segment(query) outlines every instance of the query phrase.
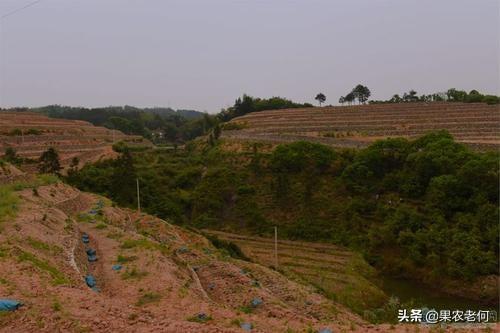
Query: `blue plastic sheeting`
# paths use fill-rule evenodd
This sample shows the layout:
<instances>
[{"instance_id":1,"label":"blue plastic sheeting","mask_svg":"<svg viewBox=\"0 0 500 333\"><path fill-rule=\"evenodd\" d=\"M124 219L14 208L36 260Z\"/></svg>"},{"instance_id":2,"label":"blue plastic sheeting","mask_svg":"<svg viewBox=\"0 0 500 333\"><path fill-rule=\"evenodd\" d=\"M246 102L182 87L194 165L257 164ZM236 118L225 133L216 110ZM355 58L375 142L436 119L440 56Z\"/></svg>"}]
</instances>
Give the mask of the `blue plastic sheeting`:
<instances>
[{"instance_id":1,"label":"blue plastic sheeting","mask_svg":"<svg viewBox=\"0 0 500 333\"><path fill-rule=\"evenodd\" d=\"M96 250L95 250L91 248L90 248L86 250L87 255L89 256L96 255Z\"/></svg>"},{"instance_id":2,"label":"blue plastic sheeting","mask_svg":"<svg viewBox=\"0 0 500 333\"><path fill-rule=\"evenodd\" d=\"M83 234L82 235L82 239L83 243L89 243L89 235L85 233Z\"/></svg>"},{"instance_id":3,"label":"blue plastic sheeting","mask_svg":"<svg viewBox=\"0 0 500 333\"><path fill-rule=\"evenodd\" d=\"M324 329L320 329L318 333L333 333L333 331L331 329L327 328L322 328Z\"/></svg>"},{"instance_id":4,"label":"blue plastic sheeting","mask_svg":"<svg viewBox=\"0 0 500 333\"><path fill-rule=\"evenodd\" d=\"M18 309L22 304L22 303L16 300L6 299L0 299L0 311L14 311Z\"/></svg>"},{"instance_id":5,"label":"blue plastic sheeting","mask_svg":"<svg viewBox=\"0 0 500 333\"><path fill-rule=\"evenodd\" d=\"M88 261L91 262L93 262L97 261L97 256L95 255L89 255L88 257Z\"/></svg>"},{"instance_id":6,"label":"blue plastic sheeting","mask_svg":"<svg viewBox=\"0 0 500 333\"><path fill-rule=\"evenodd\" d=\"M252 307L256 307L262 304L263 303L262 299L258 298L254 298L251 302Z\"/></svg>"},{"instance_id":7,"label":"blue plastic sheeting","mask_svg":"<svg viewBox=\"0 0 500 333\"><path fill-rule=\"evenodd\" d=\"M184 246L180 247L177 251L177 252L182 254L185 253L189 252L189 249L187 247Z\"/></svg>"},{"instance_id":8,"label":"blue plastic sheeting","mask_svg":"<svg viewBox=\"0 0 500 333\"><path fill-rule=\"evenodd\" d=\"M250 323L241 323L240 326L243 330L247 331L251 331L253 327L254 326Z\"/></svg>"},{"instance_id":9,"label":"blue plastic sheeting","mask_svg":"<svg viewBox=\"0 0 500 333\"><path fill-rule=\"evenodd\" d=\"M122 265L117 264L112 266L112 270L117 271L121 270L122 269Z\"/></svg>"},{"instance_id":10,"label":"blue plastic sheeting","mask_svg":"<svg viewBox=\"0 0 500 333\"><path fill-rule=\"evenodd\" d=\"M91 275L87 275L85 278L85 281L88 287L92 288L96 287L96 282L95 278Z\"/></svg>"}]
</instances>

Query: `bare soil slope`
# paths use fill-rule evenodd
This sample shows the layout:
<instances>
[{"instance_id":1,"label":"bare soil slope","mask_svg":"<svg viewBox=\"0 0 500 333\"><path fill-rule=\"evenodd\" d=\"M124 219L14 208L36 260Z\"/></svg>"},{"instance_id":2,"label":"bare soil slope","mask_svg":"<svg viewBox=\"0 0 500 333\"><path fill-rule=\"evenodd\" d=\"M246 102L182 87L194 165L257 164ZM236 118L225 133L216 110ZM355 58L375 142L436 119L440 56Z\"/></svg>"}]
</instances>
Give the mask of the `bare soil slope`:
<instances>
[{"instance_id":1,"label":"bare soil slope","mask_svg":"<svg viewBox=\"0 0 500 333\"><path fill-rule=\"evenodd\" d=\"M369 325L340 305L315 292L313 287L291 281L278 272L257 264L233 259L215 249L204 237L151 216L112 206L106 199L82 192L61 183L18 191L20 202L16 218L2 221L0 225L0 297L21 300L24 304L18 311L0 314L0 332L242 332L241 323L251 323L253 332L300 332L328 327L335 332L404 331L418 328L407 326ZM90 289L83 278L90 274L96 278L97 291ZM90 263L85 250L95 249L98 260ZM257 299L263 303L252 307L251 302ZM112 270L115 264L123 265L121 270ZM84 243L82 237L86 233L90 242ZM426 327L418 327L419 332L426 331Z\"/></svg>"},{"instance_id":2,"label":"bare soil slope","mask_svg":"<svg viewBox=\"0 0 500 333\"><path fill-rule=\"evenodd\" d=\"M454 137L458 141L479 149L497 149L500 145L500 110L498 105L489 105L481 103L403 103L399 104L386 104L296 109L274 110L251 113L234 119L230 123L235 124L226 127L234 129L223 131L223 137L244 140L252 140L274 142L279 143L300 140L309 140L342 147L363 147L378 139L390 137L417 137L431 131L444 129L449 131Z\"/></svg>"}]
</instances>

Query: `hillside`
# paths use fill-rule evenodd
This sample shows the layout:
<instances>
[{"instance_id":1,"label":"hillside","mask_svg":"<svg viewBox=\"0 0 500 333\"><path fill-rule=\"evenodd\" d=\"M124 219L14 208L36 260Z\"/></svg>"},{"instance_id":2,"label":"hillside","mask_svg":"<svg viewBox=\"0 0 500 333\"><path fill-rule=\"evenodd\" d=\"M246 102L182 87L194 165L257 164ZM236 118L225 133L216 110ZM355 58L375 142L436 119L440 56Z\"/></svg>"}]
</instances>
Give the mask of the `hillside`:
<instances>
[{"instance_id":1,"label":"hillside","mask_svg":"<svg viewBox=\"0 0 500 333\"><path fill-rule=\"evenodd\" d=\"M327 327L336 332L347 329L357 332L365 332L384 328L369 325L340 305L315 292L313 288L289 280L277 272L254 263L233 259L214 247L202 236L154 217L131 210L114 207L107 199L79 191L50 179L44 178L36 181L11 185L9 195L17 197L15 215L2 215L0 241L1 296L21 301L23 305L18 311L2 314L0 321L0 332L20 331L27 332L87 332L242 332L242 323L251 323L253 332L305 331L308 327L318 330ZM92 274L97 284L93 290L87 286L84 277ZM95 249L97 261L88 261L88 249ZM262 304L250 305L257 298ZM114 270L117 264L121 265L121 270Z\"/></svg>"},{"instance_id":2,"label":"hillside","mask_svg":"<svg viewBox=\"0 0 500 333\"><path fill-rule=\"evenodd\" d=\"M445 129L449 131L457 141L479 149L492 149L500 146L500 114L498 105L489 105L481 103L435 103L410 103L366 105L278 110L255 112L234 119L225 126L222 137L243 140L253 140L283 143L304 139L340 147L352 147L356 148L365 147L377 139L392 137L403 137L412 138L420 136L430 131Z\"/></svg>"},{"instance_id":3,"label":"hillside","mask_svg":"<svg viewBox=\"0 0 500 333\"><path fill-rule=\"evenodd\" d=\"M412 325L370 325L339 304L325 297L309 285L291 281L280 273L255 263L231 258L224 250L219 250L201 235L146 214L116 207L106 198L80 191L59 182L55 178L46 176L1 187L0 245L0 297L21 301L23 305L17 311L0 313L0 332L20 331L25 332L225 332L370 332L379 331L406 332ZM11 210L5 210L4 201L9 198ZM421 325L417 331L426 332L429 328ZM341 251L344 257L350 257L349 251Z\"/></svg>"},{"instance_id":4,"label":"hillside","mask_svg":"<svg viewBox=\"0 0 500 333\"><path fill-rule=\"evenodd\" d=\"M42 152L51 147L55 148L59 153L62 165L67 166L73 157L77 157L82 164L86 162L95 162L103 157L116 156L112 149L113 142L124 141L130 144L148 144L147 140L139 136L126 135L119 131L98 127L84 121L74 120L52 119L38 113L26 112L11 112L1 111L0 116L0 151L2 155L7 147L13 147L19 156L34 159L38 158Z\"/></svg>"}]
</instances>

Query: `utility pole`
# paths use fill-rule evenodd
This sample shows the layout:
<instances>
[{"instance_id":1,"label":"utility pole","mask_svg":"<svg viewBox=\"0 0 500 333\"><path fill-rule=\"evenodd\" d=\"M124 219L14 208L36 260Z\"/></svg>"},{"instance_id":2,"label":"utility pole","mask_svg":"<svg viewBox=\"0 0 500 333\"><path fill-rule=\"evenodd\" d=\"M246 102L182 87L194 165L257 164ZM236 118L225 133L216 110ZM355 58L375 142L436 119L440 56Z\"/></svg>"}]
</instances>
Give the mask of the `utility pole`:
<instances>
[{"instance_id":1,"label":"utility pole","mask_svg":"<svg viewBox=\"0 0 500 333\"><path fill-rule=\"evenodd\" d=\"M275 253L275 269L278 269L278 252L277 235L277 226L275 226L274 229L274 233Z\"/></svg>"},{"instance_id":2,"label":"utility pole","mask_svg":"<svg viewBox=\"0 0 500 333\"><path fill-rule=\"evenodd\" d=\"M140 198L139 180L137 177L136 181L137 187L137 207L139 208L137 208L139 213L141 213Z\"/></svg>"}]
</instances>

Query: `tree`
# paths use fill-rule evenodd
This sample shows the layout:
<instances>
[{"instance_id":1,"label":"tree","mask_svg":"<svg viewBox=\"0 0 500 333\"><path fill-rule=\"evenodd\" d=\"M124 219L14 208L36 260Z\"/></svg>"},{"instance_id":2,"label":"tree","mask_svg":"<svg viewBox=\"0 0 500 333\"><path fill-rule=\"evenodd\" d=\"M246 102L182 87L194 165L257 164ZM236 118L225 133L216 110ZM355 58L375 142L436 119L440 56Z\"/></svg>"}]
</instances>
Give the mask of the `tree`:
<instances>
[{"instance_id":1,"label":"tree","mask_svg":"<svg viewBox=\"0 0 500 333\"><path fill-rule=\"evenodd\" d=\"M133 161L133 158L128 149L125 149L121 155L114 161L114 167L111 175L109 192L114 200L119 203L124 205L133 206L137 204L136 197L136 182L137 176Z\"/></svg>"},{"instance_id":2,"label":"tree","mask_svg":"<svg viewBox=\"0 0 500 333\"><path fill-rule=\"evenodd\" d=\"M213 129L213 135L215 140L218 140L221 134L221 128L219 124L216 124Z\"/></svg>"},{"instance_id":3,"label":"tree","mask_svg":"<svg viewBox=\"0 0 500 333\"><path fill-rule=\"evenodd\" d=\"M346 102L345 99L344 95L343 97L342 95L339 99L339 103L342 105Z\"/></svg>"},{"instance_id":4,"label":"tree","mask_svg":"<svg viewBox=\"0 0 500 333\"><path fill-rule=\"evenodd\" d=\"M368 87L359 84L352 90L352 94L353 94L355 99L358 99L358 101L361 105L361 103L365 104L369 97L370 97L371 93Z\"/></svg>"},{"instance_id":5,"label":"tree","mask_svg":"<svg viewBox=\"0 0 500 333\"><path fill-rule=\"evenodd\" d=\"M456 102L462 102L466 100L467 94L465 91L454 89L456 88L450 88L446 93L449 101Z\"/></svg>"},{"instance_id":6,"label":"tree","mask_svg":"<svg viewBox=\"0 0 500 333\"><path fill-rule=\"evenodd\" d=\"M19 158L17 154L15 149L11 147L9 147L5 149L4 159L7 161L11 163L18 163L20 159Z\"/></svg>"},{"instance_id":7,"label":"tree","mask_svg":"<svg viewBox=\"0 0 500 333\"><path fill-rule=\"evenodd\" d=\"M315 98L315 100L317 100L319 102L320 106L326 101L326 96L322 93L318 93Z\"/></svg>"},{"instance_id":8,"label":"tree","mask_svg":"<svg viewBox=\"0 0 500 333\"><path fill-rule=\"evenodd\" d=\"M57 152L54 148L50 147L47 151L43 152L39 159L39 162L38 169L40 173L48 173L59 174L59 172L62 168L59 161L59 156Z\"/></svg>"},{"instance_id":9,"label":"tree","mask_svg":"<svg viewBox=\"0 0 500 333\"><path fill-rule=\"evenodd\" d=\"M408 92L409 93L404 93L403 97L403 101L406 102L414 102L418 101L417 91L413 90L413 89Z\"/></svg>"},{"instance_id":10,"label":"tree","mask_svg":"<svg viewBox=\"0 0 500 333\"><path fill-rule=\"evenodd\" d=\"M402 98L397 94L395 94L390 100L391 103L398 103L402 102Z\"/></svg>"},{"instance_id":11,"label":"tree","mask_svg":"<svg viewBox=\"0 0 500 333\"><path fill-rule=\"evenodd\" d=\"M355 97L353 93L352 92L348 94L344 97L345 102L347 102L350 106L352 103L355 99Z\"/></svg>"}]
</instances>

